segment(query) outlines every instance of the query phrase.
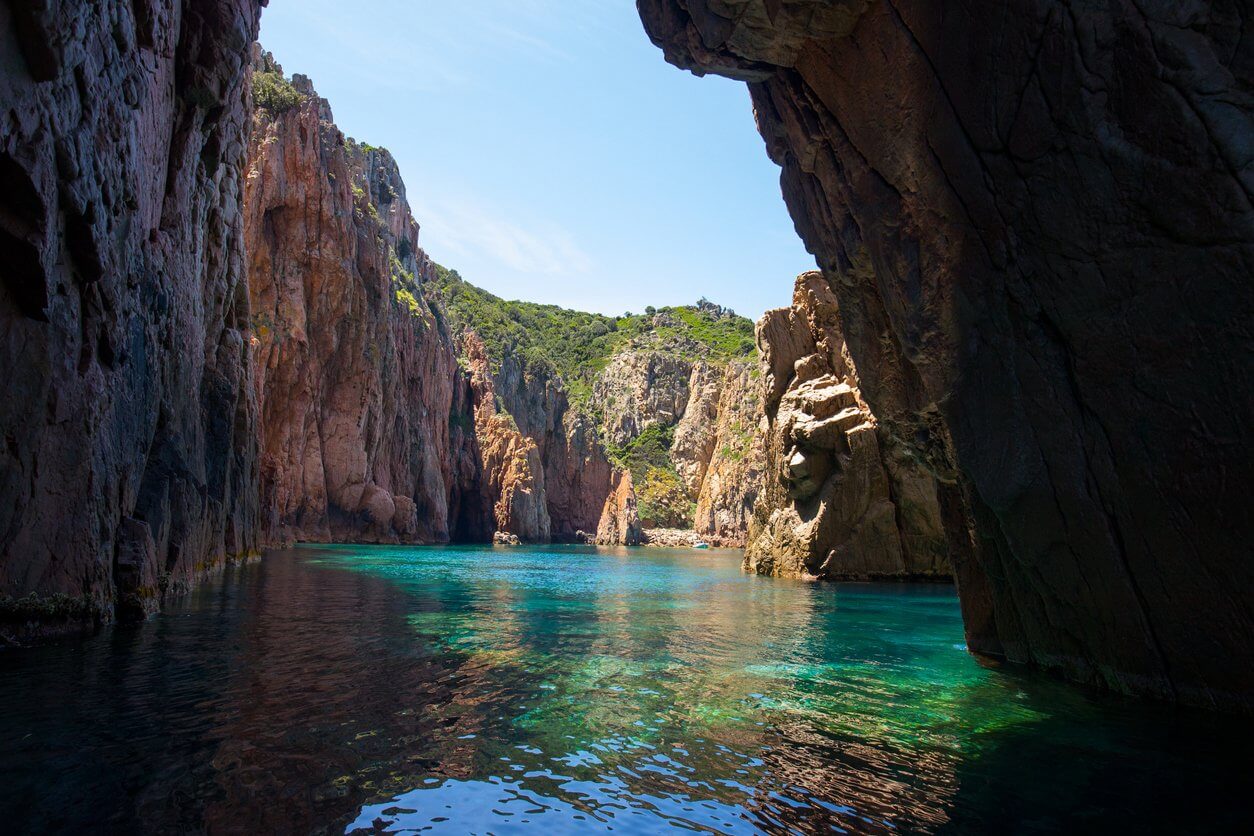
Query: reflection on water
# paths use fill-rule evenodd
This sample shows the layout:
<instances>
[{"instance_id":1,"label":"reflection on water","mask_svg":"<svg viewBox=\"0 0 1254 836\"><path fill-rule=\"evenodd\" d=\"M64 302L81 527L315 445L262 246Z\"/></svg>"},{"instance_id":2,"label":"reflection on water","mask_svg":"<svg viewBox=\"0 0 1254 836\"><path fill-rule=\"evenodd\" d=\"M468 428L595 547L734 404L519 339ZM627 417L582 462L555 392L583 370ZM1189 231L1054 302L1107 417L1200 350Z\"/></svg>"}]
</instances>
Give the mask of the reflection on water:
<instances>
[{"instance_id":1,"label":"reflection on water","mask_svg":"<svg viewBox=\"0 0 1254 836\"><path fill-rule=\"evenodd\" d=\"M233 571L146 626L114 629L87 641L0 654L0 821L23 830L511 832L539 828L554 832L686 830L721 833L1109 829L1212 831L1242 823L1252 773L1242 758L1253 738L1247 723L1089 695L1042 678L982 667L964 649L953 588L814 585L741 575L736 554L549 548L533 549L306 547Z\"/></svg>"}]
</instances>

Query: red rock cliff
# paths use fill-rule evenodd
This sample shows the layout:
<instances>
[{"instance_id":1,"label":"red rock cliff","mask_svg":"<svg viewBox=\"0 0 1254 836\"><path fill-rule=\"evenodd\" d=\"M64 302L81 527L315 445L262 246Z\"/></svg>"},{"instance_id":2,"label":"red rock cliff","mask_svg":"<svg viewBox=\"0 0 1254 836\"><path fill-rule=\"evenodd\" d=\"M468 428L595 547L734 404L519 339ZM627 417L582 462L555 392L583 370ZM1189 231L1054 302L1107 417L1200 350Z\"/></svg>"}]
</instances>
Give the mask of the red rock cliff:
<instances>
[{"instance_id":1,"label":"red rock cliff","mask_svg":"<svg viewBox=\"0 0 1254 836\"><path fill-rule=\"evenodd\" d=\"M258 70L287 95L255 110L244 198L258 397L261 407L261 492L270 539L427 542L487 539L492 530L484 508L470 391L443 320L424 298L422 288L430 263L418 244L418 225L411 215L396 164L387 152L347 140L335 126L327 101L319 99L307 78L297 75L290 90L268 57L258 57Z\"/></svg>"},{"instance_id":2,"label":"red rock cliff","mask_svg":"<svg viewBox=\"0 0 1254 836\"><path fill-rule=\"evenodd\" d=\"M0 370L4 383L0 420L0 631L12 637L153 610L164 593L186 587L202 572L257 548L256 410L249 374L241 180L246 120L248 48L257 34L258 0L103 0L91 3L0 3Z\"/></svg>"},{"instance_id":3,"label":"red rock cliff","mask_svg":"<svg viewBox=\"0 0 1254 836\"><path fill-rule=\"evenodd\" d=\"M638 0L644 26L670 62L746 80L794 221L839 300L842 324L868 403L896 441L925 459L946 486L941 500L948 517L971 523L973 539L950 527L970 648L1116 688L1205 705L1254 709L1254 521L1247 492L1254 476L1251 344L1254 260L1254 45L1250 6L1242 3L869 0Z\"/></svg>"}]
</instances>

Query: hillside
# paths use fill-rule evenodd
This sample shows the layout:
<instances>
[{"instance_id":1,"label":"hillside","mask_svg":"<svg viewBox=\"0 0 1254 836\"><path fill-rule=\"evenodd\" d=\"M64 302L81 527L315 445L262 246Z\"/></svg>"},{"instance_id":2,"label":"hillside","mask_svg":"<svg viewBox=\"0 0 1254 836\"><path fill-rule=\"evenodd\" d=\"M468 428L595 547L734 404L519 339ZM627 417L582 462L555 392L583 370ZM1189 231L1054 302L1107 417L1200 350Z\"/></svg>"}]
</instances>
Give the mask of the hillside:
<instances>
[{"instance_id":1,"label":"hillside","mask_svg":"<svg viewBox=\"0 0 1254 836\"><path fill-rule=\"evenodd\" d=\"M720 431L717 401L726 370L735 365L730 380L738 380L742 369L757 370L753 322L704 299L692 306L647 307L644 313L615 317L529 302L505 300L463 280L456 271L436 266L433 279L422 286L425 296L441 302L453 331L474 330L486 347L493 373L499 375L507 358L513 358L533 379L559 378L574 409L590 418L608 460L631 472L642 518L648 526L688 528L693 527L704 477ZM748 455L751 440L724 441L736 447L735 455ZM685 429L683 419L699 401L700 411L692 411Z\"/></svg>"},{"instance_id":2,"label":"hillside","mask_svg":"<svg viewBox=\"0 0 1254 836\"><path fill-rule=\"evenodd\" d=\"M430 298L441 300L455 332L472 327L485 344L496 372L504 356L514 355L529 365L547 364L563 381L573 404L587 410L594 383L614 355L632 349L660 351L688 361L703 360L720 363L735 360L753 360L756 356L753 321L704 300L693 306L646 308L644 313L615 317L530 302L503 299L462 279L458 272L435 264L435 279L423 286Z\"/></svg>"}]
</instances>

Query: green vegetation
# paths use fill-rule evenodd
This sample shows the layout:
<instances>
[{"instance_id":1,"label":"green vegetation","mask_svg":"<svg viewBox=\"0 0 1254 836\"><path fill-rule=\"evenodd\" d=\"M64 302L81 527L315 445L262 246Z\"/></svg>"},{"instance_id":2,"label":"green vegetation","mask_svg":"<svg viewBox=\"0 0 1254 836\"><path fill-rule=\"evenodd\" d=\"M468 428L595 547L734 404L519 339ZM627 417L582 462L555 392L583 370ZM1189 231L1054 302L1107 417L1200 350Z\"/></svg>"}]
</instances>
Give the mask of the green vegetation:
<instances>
[{"instance_id":1,"label":"green vegetation","mask_svg":"<svg viewBox=\"0 0 1254 836\"><path fill-rule=\"evenodd\" d=\"M631 472L638 501L638 510L643 523L648 527L656 526L686 528L691 526L695 512L695 506L673 465L670 453L675 427L652 424L638 436L621 447L611 447L606 451L614 464Z\"/></svg>"},{"instance_id":2,"label":"green vegetation","mask_svg":"<svg viewBox=\"0 0 1254 836\"><path fill-rule=\"evenodd\" d=\"M627 314L615 317L529 302L505 300L464 281L457 272L436 265L436 280L423 289L442 299L454 328L472 328L484 342L497 373L502 356L516 355L528 369L549 368L562 378L573 404L588 410L594 381L615 353L632 345L670 352L692 359L703 357L718 361L750 358L755 352L753 322L703 300L698 305L653 309L653 314Z\"/></svg>"},{"instance_id":3,"label":"green vegetation","mask_svg":"<svg viewBox=\"0 0 1254 836\"><path fill-rule=\"evenodd\" d=\"M278 71L258 71L253 74L252 83L252 93L255 106L264 109L272 115L278 115L299 106L304 102L305 96L298 91Z\"/></svg>"},{"instance_id":4,"label":"green vegetation","mask_svg":"<svg viewBox=\"0 0 1254 836\"><path fill-rule=\"evenodd\" d=\"M647 528L661 527L668 528L691 528L694 522L696 507L689 497L687 489L674 469L650 468L641 482L634 482L638 503L638 512L643 526Z\"/></svg>"},{"instance_id":5,"label":"green vegetation","mask_svg":"<svg viewBox=\"0 0 1254 836\"><path fill-rule=\"evenodd\" d=\"M499 374L503 357L516 357L527 375L554 374L562 380L573 407L593 416L599 428L604 419L592 397L594 383L616 353L631 349L661 352L692 361L702 359L718 363L734 360L751 360L756 354L753 322L704 299L692 306L645 308L645 314L627 313L618 317L571 310L552 305L505 300L464 281L457 272L436 265L434 279L424 284L421 292L437 311L446 310L452 330L474 330L484 342L494 374ZM695 504L674 465L671 454L675 427L653 424L623 446L605 445L608 456L615 465L631 472L641 519L646 527L691 528L695 517ZM747 449L750 428L745 428L745 445Z\"/></svg>"}]
</instances>

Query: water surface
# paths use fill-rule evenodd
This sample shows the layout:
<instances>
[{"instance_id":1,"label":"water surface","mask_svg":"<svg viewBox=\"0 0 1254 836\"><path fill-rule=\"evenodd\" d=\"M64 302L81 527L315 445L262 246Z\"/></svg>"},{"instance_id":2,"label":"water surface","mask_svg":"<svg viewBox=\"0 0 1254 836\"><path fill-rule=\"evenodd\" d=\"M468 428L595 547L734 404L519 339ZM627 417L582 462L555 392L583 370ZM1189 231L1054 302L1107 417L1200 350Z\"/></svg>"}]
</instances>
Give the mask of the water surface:
<instances>
[{"instance_id":1,"label":"water surface","mask_svg":"<svg viewBox=\"0 0 1254 836\"><path fill-rule=\"evenodd\" d=\"M742 575L737 553L575 548L301 547L228 571L150 622L78 641L0 654L0 819L11 832L521 832L915 832L1128 830L1146 832L1217 832L1244 826L1253 774L1246 763L1253 738L1246 723L1096 695L1037 676L983 666L965 652L955 591L949 586L819 585Z\"/></svg>"}]
</instances>

